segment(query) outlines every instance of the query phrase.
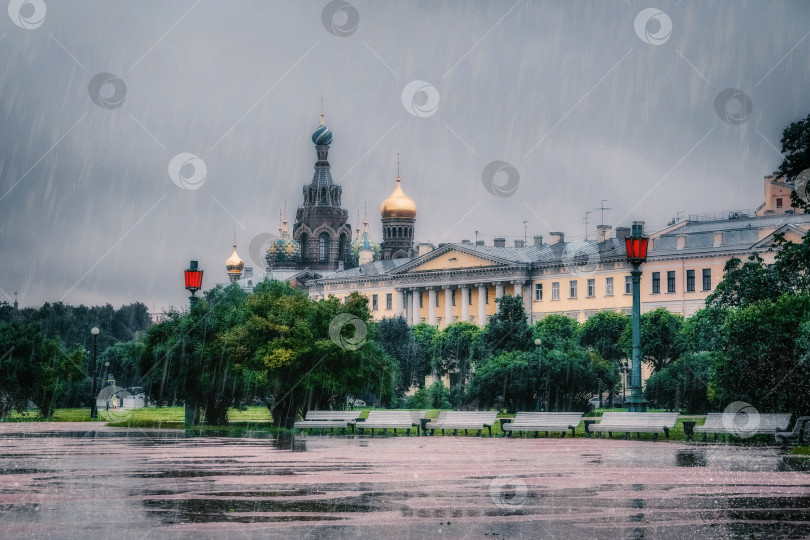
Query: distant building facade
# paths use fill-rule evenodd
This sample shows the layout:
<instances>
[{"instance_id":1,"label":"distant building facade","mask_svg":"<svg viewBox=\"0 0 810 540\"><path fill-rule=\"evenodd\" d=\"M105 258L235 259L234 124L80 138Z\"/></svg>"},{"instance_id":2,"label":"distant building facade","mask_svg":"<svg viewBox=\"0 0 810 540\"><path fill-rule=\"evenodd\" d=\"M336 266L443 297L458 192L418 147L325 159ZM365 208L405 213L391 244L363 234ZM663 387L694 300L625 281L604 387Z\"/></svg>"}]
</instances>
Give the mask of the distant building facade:
<instances>
[{"instance_id":1,"label":"distant building facade","mask_svg":"<svg viewBox=\"0 0 810 540\"><path fill-rule=\"evenodd\" d=\"M374 319L402 316L411 324L426 323L442 328L459 320L484 325L497 309L496 300L504 295L521 296L529 321L536 321L554 313L582 321L603 310L630 314L632 306L630 267L626 260L624 240L631 230L599 225L596 241L566 241L563 232L550 232L550 242L537 235L529 246L520 240L507 247L504 238L496 238L492 246L467 241L438 245L416 242L416 203L404 193L398 173L393 194L379 206L383 238L379 244L370 237L367 216L352 238L347 209L342 207L342 188L333 182L327 154L334 136L322 121L312 136L317 158L312 181L303 187L303 204L298 208L292 232L288 232L286 216L282 216L279 233L265 253L266 271L255 276L234 251L225 264L229 282L238 284L248 292L263 278L283 280L306 289L314 299L332 296L343 299L356 292L367 297ZM810 214L795 214L789 203L793 185L774 174L764 178L764 202L756 210L693 215L652 234L648 260L642 267L642 312L660 307L688 316L700 309L722 278L726 262L733 257L744 259L755 253L772 263L774 235L780 234L797 243L810 227Z\"/></svg>"}]
</instances>

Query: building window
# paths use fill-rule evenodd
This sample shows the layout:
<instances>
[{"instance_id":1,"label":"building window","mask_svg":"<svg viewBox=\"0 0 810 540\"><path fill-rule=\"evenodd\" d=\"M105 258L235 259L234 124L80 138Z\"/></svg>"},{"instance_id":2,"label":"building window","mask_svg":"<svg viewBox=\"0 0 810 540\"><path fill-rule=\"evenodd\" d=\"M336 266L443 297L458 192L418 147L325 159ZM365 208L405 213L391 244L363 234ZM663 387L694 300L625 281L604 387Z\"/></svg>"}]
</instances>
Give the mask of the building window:
<instances>
[{"instance_id":1,"label":"building window","mask_svg":"<svg viewBox=\"0 0 810 540\"><path fill-rule=\"evenodd\" d=\"M573 299L577 298L577 280L570 280L569 283L569 298Z\"/></svg>"},{"instance_id":2,"label":"building window","mask_svg":"<svg viewBox=\"0 0 810 540\"><path fill-rule=\"evenodd\" d=\"M777 198L776 201L776 208L782 208L783 206L783 199L781 198Z\"/></svg>"},{"instance_id":3,"label":"building window","mask_svg":"<svg viewBox=\"0 0 810 540\"><path fill-rule=\"evenodd\" d=\"M330 238L328 233L322 233L319 237L319 257L320 261L324 262L328 261L329 255L329 244Z\"/></svg>"},{"instance_id":4,"label":"building window","mask_svg":"<svg viewBox=\"0 0 810 540\"><path fill-rule=\"evenodd\" d=\"M590 297L595 297L595 279L588 279L587 282L587 296Z\"/></svg>"},{"instance_id":5,"label":"building window","mask_svg":"<svg viewBox=\"0 0 810 540\"><path fill-rule=\"evenodd\" d=\"M350 296L344 296L344 304L347 304L349 302Z\"/></svg>"},{"instance_id":6,"label":"building window","mask_svg":"<svg viewBox=\"0 0 810 540\"><path fill-rule=\"evenodd\" d=\"M391 310L392 308L392 293L387 293L386 296L386 308L387 310Z\"/></svg>"},{"instance_id":7,"label":"building window","mask_svg":"<svg viewBox=\"0 0 810 540\"><path fill-rule=\"evenodd\" d=\"M560 300L560 283L558 282L553 282L552 285L552 300Z\"/></svg>"},{"instance_id":8,"label":"building window","mask_svg":"<svg viewBox=\"0 0 810 540\"><path fill-rule=\"evenodd\" d=\"M468 289L467 288L468 305L472 305L472 295L470 290Z\"/></svg>"},{"instance_id":9,"label":"building window","mask_svg":"<svg viewBox=\"0 0 810 540\"><path fill-rule=\"evenodd\" d=\"M676 282L675 271L667 271L667 293L676 293Z\"/></svg>"},{"instance_id":10,"label":"building window","mask_svg":"<svg viewBox=\"0 0 810 540\"><path fill-rule=\"evenodd\" d=\"M543 297L543 289L542 284L535 284L535 301L542 301Z\"/></svg>"},{"instance_id":11,"label":"building window","mask_svg":"<svg viewBox=\"0 0 810 540\"><path fill-rule=\"evenodd\" d=\"M687 292L695 292L695 270L687 270L686 279L686 288Z\"/></svg>"},{"instance_id":12,"label":"building window","mask_svg":"<svg viewBox=\"0 0 810 540\"><path fill-rule=\"evenodd\" d=\"M419 307L422 308L423 306L423 295L420 291L419 296Z\"/></svg>"},{"instance_id":13,"label":"building window","mask_svg":"<svg viewBox=\"0 0 810 540\"><path fill-rule=\"evenodd\" d=\"M451 302L452 306L456 306L456 291L457 290L453 289L451 291Z\"/></svg>"},{"instance_id":14,"label":"building window","mask_svg":"<svg viewBox=\"0 0 810 540\"><path fill-rule=\"evenodd\" d=\"M625 294L632 294L632 277L630 276L626 276L625 279Z\"/></svg>"},{"instance_id":15,"label":"building window","mask_svg":"<svg viewBox=\"0 0 810 540\"><path fill-rule=\"evenodd\" d=\"M614 290L613 277L607 277L605 281L605 295L607 296L611 296L614 294Z\"/></svg>"},{"instance_id":16,"label":"building window","mask_svg":"<svg viewBox=\"0 0 810 540\"><path fill-rule=\"evenodd\" d=\"M373 294L372 297L372 310L378 310L378 296L377 294Z\"/></svg>"},{"instance_id":17,"label":"building window","mask_svg":"<svg viewBox=\"0 0 810 540\"><path fill-rule=\"evenodd\" d=\"M485 297L485 303L488 304L489 304L489 289L487 288L484 289Z\"/></svg>"},{"instance_id":18,"label":"building window","mask_svg":"<svg viewBox=\"0 0 810 540\"><path fill-rule=\"evenodd\" d=\"M655 294L659 294L660 292L660 272L653 272L652 275L652 293Z\"/></svg>"},{"instance_id":19,"label":"building window","mask_svg":"<svg viewBox=\"0 0 810 540\"><path fill-rule=\"evenodd\" d=\"M711 285L711 269L703 269L702 272L703 290L706 291L711 290L712 286Z\"/></svg>"},{"instance_id":20,"label":"building window","mask_svg":"<svg viewBox=\"0 0 810 540\"><path fill-rule=\"evenodd\" d=\"M439 307L439 296L437 293L435 296L435 306L438 307Z\"/></svg>"}]
</instances>

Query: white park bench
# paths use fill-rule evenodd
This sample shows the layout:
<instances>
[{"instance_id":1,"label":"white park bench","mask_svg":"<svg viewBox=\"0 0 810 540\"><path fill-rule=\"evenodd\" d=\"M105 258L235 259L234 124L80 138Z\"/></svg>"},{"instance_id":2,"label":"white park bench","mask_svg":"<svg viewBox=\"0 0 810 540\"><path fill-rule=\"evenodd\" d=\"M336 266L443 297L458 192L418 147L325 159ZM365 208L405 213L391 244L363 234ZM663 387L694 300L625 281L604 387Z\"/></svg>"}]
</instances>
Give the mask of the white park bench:
<instances>
[{"instance_id":1,"label":"white park bench","mask_svg":"<svg viewBox=\"0 0 810 540\"><path fill-rule=\"evenodd\" d=\"M641 433L652 433L657 441L658 434L663 433L669 438L669 430L673 428L677 420L678 413L626 412L605 412L599 422L590 426L590 432L596 432L598 437L605 431L612 437L612 432L625 433L625 438L629 438L630 433L637 433L639 438Z\"/></svg>"},{"instance_id":2,"label":"white park bench","mask_svg":"<svg viewBox=\"0 0 810 540\"><path fill-rule=\"evenodd\" d=\"M575 431L581 420L583 413L571 412L517 412L514 419L502 419L501 429L502 427L504 437L513 432L535 432L536 437L543 430L548 438L549 432L560 432L561 437L565 437L567 430L571 429L572 437L575 436Z\"/></svg>"},{"instance_id":3,"label":"white park bench","mask_svg":"<svg viewBox=\"0 0 810 540\"><path fill-rule=\"evenodd\" d=\"M463 429L466 435L467 430L477 430L477 434L480 436L483 429L488 428L490 436L492 433L492 425L496 422L497 412L471 411L442 411L437 419L430 420L425 425L425 431L429 431L432 436L436 429L440 429L444 435L445 430L453 429L456 435L459 429Z\"/></svg>"},{"instance_id":4,"label":"white park bench","mask_svg":"<svg viewBox=\"0 0 810 540\"><path fill-rule=\"evenodd\" d=\"M810 425L810 416L804 416L797 418L793 431L780 431L776 432L775 437L776 441L784 445L787 445L789 440L797 439L800 446L804 445L805 436L809 435L808 428Z\"/></svg>"},{"instance_id":5,"label":"white park bench","mask_svg":"<svg viewBox=\"0 0 810 540\"><path fill-rule=\"evenodd\" d=\"M322 434L324 429L329 429L333 431L336 428L340 428L344 434L347 427L354 427L361 413L359 410L353 411L327 411L311 410L307 412L305 420L297 421L294 424L294 428L305 429L320 429Z\"/></svg>"},{"instance_id":6,"label":"white park bench","mask_svg":"<svg viewBox=\"0 0 810 540\"><path fill-rule=\"evenodd\" d=\"M384 434L389 429L393 429L395 434L397 429L405 429L407 434L410 434L410 430L415 427L419 431L421 419L425 417L426 411L388 410L371 410L366 420L358 422L356 427L362 435L366 429L370 429L372 435L375 428L384 430Z\"/></svg>"},{"instance_id":7,"label":"white park bench","mask_svg":"<svg viewBox=\"0 0 810 540\"><path fill-rule=\"evenodd\" d=\"M703 433L703 441L707 440L707 434L712 433L716 441L719 434L728 434L745 436L760 435L770 435L775 437L777 431L786 431L789 425L791 414L787 413L760 413L756 415L740 415L741 419L733 413L708 413L704 425L694 427L694 433Z\"/></svg>"}]
</instances>

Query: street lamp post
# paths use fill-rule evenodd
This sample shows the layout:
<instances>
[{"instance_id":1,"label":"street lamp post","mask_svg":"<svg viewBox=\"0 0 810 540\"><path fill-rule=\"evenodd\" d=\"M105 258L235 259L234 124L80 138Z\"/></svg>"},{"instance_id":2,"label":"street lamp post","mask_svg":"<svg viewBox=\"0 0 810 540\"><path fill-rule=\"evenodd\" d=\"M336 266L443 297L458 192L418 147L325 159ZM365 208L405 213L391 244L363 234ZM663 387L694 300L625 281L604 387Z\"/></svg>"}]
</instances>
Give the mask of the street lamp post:
<instances>
[{"instance_id":1,"label":"street lamp post","mask_svg":"<svg viewBox=\"0 0 810 540\"><path fill-rule=\"evenodd\" d=\"M643 235L643 222L638 221L633 222L631 234L626 240L627 258L631 265L632 289L633 304L632 309L632 353L631 376L631 395L627 403L627 411L632 412L646 412L647 401L643 399L641 377L641 351L640 328L640 284L642 272L639 267L646 261L648 242L648 238Z\"/></svg>"},{"instance_id":2,"label":"street lamp post","mask_svg":"<svg viewBox=\"0 0 810 540\"><path fill-rule=\"evenodd\" d=\"M198 261L191 260L188 269L184 271L185 281L185 288L192 294L189 298L191 307L195 305L198 299L195 294L201 287L203 275L203 271L198 268Z\"/></svg>"},{"instance_id":3,"label":"street lamp post","mask_svg":"<svg viewBox=\"0 0 810 540\"><path fill-rule=\"evenodd\" d=\"M100 331L98 327L94 327L90 330L93 337L93 348L92 367L90 375L92 378L91 401L91 405L90 418L97 418L98 414L97 407L97 391L98 393L97 384L98 379L97 366L97 337Z\"/></svg>"},{"instance_id":4,"label":"street lamp post","mask_svg":"<svg viewBox=\"0 0 810 540\"><path fill-rule=\"evenodd\" d=\"M541 412L541 403L539 382L540 380L540 372L542 365L542 358L541 339L538 338L534 340L534 344L536 345L538 353L538 375L536 391L537 398L536 399L536 412Z\"/></svg>"}]
</instances>

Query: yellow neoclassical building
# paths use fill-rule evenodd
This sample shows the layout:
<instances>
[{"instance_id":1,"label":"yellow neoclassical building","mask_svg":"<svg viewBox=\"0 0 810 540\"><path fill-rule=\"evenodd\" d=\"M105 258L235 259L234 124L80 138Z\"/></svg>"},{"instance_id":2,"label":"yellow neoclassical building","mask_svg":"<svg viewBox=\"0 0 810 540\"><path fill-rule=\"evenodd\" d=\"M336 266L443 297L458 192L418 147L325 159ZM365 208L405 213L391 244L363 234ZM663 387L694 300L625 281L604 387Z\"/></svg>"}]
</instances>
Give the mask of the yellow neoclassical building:
<instances>
[{"instance_id":1,"label":"yellow neoclassical building","mask_svg":"<svg viewBox=\"0 0 810 540\"><path fill-rule=\"evenodd\" d=\"M563 314L582 322L599 311L617 311L629 314L632 306L630 267L626 260L624 237L629 234L629 228L598 226L598 239L590 242L566 242L563 232L551 232L549 243L536 235L532 245L526 247L519 241L507 248L503 239L495 239L494 246L464 242L438 245L419 244L415 256L375 260L313 279L307 283L311 298L346 297L354 291L366 296L375 319L402 316L411 324L426 323L442 328L457 321L467 321L484 325L496 310L495 300L504 294L522 297L529 320L533 322L551 314ZM782 233L790 240L797 241L810 229L810 215L793 213L788 200L794 186L774 175L765 177L765 202L756 210L690 216L652 234L648 261L642 267L642 312L661 307L688 316L704 305L706 298L721 280L726 262L733 257L744 259L756 252L767 261L773 261L772 243L775 234ZM416 206L408 198L409 219L414 219ZM391 204L383 204L383 213L392 211Z\"/></svg>"}]
</instances>

